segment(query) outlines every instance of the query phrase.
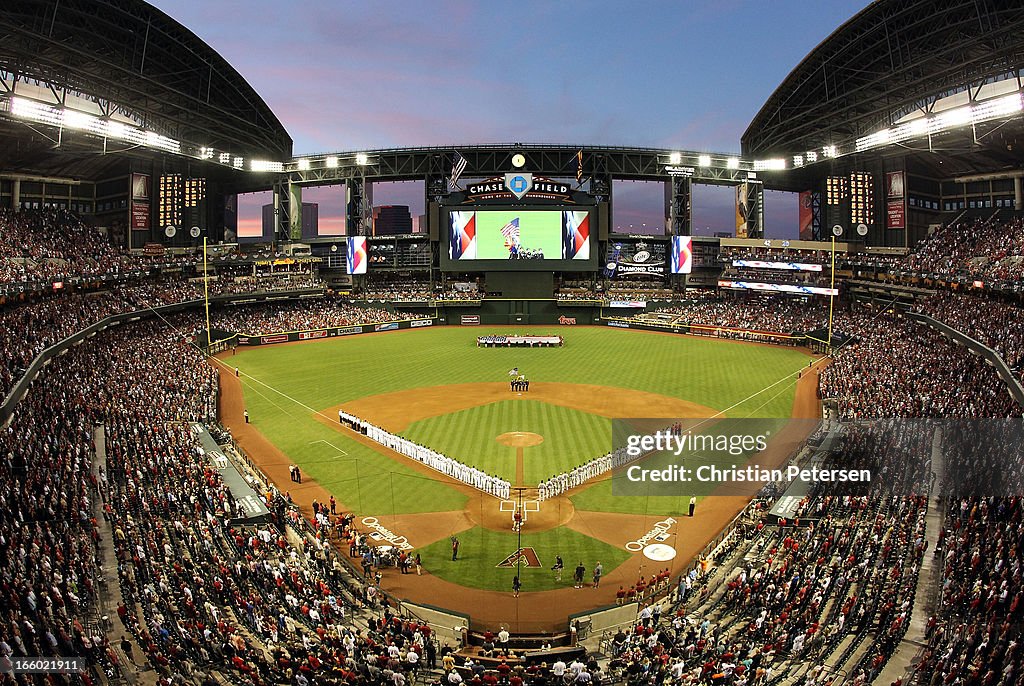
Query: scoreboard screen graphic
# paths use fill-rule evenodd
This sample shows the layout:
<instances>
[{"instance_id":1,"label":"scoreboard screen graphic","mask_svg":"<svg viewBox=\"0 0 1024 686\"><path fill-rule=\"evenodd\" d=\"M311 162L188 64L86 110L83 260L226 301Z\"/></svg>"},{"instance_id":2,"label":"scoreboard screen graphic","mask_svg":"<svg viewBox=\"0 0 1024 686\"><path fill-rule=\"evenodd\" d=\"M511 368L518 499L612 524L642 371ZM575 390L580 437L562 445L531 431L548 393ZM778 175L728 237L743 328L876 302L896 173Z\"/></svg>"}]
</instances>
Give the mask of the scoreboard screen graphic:
<instances>
[{"instance_id":1,"label":"scoreboard screen graphic","mask_svg":"<svg viewBox=\"0 0 1024 686\"><path fill-rule=\"evenodd\" d=\"M584 270L592 267L591 232L591 211L587 209L527 209L515 208L459 209L453 208L447 213L448 247L445 255L451 269L477 268L531 270L549 269Z\"/></svg>"}]
</instances>

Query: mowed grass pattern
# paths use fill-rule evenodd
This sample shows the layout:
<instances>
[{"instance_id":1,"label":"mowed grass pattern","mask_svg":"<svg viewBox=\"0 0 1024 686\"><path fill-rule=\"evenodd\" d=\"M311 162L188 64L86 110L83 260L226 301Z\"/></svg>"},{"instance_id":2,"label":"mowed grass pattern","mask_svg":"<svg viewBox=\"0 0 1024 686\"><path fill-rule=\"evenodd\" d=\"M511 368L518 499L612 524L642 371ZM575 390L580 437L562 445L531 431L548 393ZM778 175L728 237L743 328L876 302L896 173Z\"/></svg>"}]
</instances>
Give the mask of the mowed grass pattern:
<instances>
[{"instance_id":1,"label":"mowed grass pattern","mask_svg":"<svg viewBox=\"0 0 1024 686\"><path fill-rule=\"evenodd\" d=\"M537 401L523 399L497 402L415 422L402 432L405 437L449 455L466 456L467 460L489 474L496 474L515 484L517 449L497 442L496 437L505 433L520 431L535 433L543 437L543 443L524 448L524 485L534 486L542 480L606 453L611 449L611 420L580 411Z\"/></svg>"},{"instance_id":2,"label":"mowed grass pattern","mask_svg":"<svg viewBox=\"0 0 1024 686\"><path fill-rule=\"evenodd\" d=\"M507 382L507 371L516 366L534 382L554 381L623 387L664 394L728 412L730 416L788 417L791 413L796 377L779 382L807 365L808 356L797 350L699 338L590 327L522 327L519 333L562 334L567 342L563 348L509 349L476 348L475 336L490 333L509 333L509 328L439 328L337 338L309 343L244 349L224 362L242 369L246 402L253 424L292 460L329 489L349 508L368 515L461 509L466 499L456 491L316 421L313 412L359 398L401 389L473 382ZM480 444L494 439L493 427L485 423L460 427ZM470 463L473 455L456 455Z\"/></svg>"},{"instance_id":3,"label":"mowed grass pattern","mask_svg":"<svg viewBox=\"0 0 1024 686\"><path fill-rule=\"evenodd\" d=\"M458 534L460 544L458 560L451 561L451 542L447 537L419 550L423 564L431 574L463 586L499 591L511 591L511 584L517 569L497 566L507 557L518 550L517 534L476 527ZM523 568L521 577L523 593L573 587L573 571L579 561L586 567L586 581L590 583L593 568L599 560L606 574L627 560L631 554L622 547L613 546L565 527L530 533L527 525L522 537L522 546L535 548L541 567ZM561 555L565 566L561 581L556 581L551 568L557 555Z\"/></svg>"}]
</instances>

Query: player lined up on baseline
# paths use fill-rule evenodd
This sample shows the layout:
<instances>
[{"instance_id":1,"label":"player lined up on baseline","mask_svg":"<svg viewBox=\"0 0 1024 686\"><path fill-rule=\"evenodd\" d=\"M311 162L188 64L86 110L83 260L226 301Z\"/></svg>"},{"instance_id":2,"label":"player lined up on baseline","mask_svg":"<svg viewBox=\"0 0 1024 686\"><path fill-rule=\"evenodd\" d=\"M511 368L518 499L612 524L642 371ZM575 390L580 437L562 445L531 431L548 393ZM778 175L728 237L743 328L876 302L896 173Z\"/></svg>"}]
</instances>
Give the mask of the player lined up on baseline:
<instances>
[{"instance_id":1,"label":"player lined up on baseline","mask_svg":"<svg viewBox=\"0 0 1024 686\"><path fill-rule=\"evenodd\" d=\"M509 499L512 483L495 475L489 475L478 469L399 436L392 434L353 415L339 411L339 421L353 425L356 430L373 440L407 457L414 459L435 470L469 485L490 495L503 499Z\"/></svg>"},{"instance_id":2,"label":"player lined up on baseline","mask_svg":"<svg viewBox=\"0 0 1024 686\"><path fill-rule=\"evenodd\" d=\"M557 474L542 482L538 486L538 500L542 501L556 496L566 491L581 485L591 479L640 458L628 455L625 447L621 447L613 451L582 464L567 472ZM677 435L682 432L681 423L675 423L666 429Z\"/></svg>"}]
</instances>

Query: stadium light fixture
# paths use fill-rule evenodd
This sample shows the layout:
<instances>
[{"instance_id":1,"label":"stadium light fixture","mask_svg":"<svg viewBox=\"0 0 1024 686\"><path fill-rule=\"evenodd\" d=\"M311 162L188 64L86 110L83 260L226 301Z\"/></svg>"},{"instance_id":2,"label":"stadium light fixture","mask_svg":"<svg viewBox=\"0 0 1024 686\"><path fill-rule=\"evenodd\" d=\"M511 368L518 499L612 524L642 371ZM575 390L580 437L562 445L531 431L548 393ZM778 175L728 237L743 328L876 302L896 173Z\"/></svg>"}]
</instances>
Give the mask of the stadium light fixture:
<instances>
[{"instance_id":1,"label":"stadium light fixture","mask_svg":"<svg viewBox=\"0 0 1024 686\"><path fill-rule=\"evenodd\" d=\"M26 98L16 97L12 99L10 110L14 116L36 122L56 126L61 126L63 121L60 109Z\"/></svg>"},{"instance_id":2,"label":"stadium light fixture","mask_svg":"<svg viewBox=\"0 0 1024 686\"><path fill-rule=\"evenodd\" d=\"M753 163L753 167L754 171L779 170L784 170L786 167L785 159L775 158L774 159L762 160L755 160Z\"/></svg>"},{"instance_id":3,"label":"stadium light fixture","mask_svg":"<svg viewBox=\"0 0 1024 686\"><path fill-rule=\"evenodd\" d=\"M669 163L672 165L677 165L681 164L682 160L682 154L679 152L671 152L669 156Z\"/></svg>"},{"instance_id":4,"label":"stadium light fixture","mask_svg":"<svg viewBox=\"0 0 1024 686\"><path fill-rule=\"evenodd\" d=\"M328 168L337 168L339 163L338 156L328 156L325 161L325 166Z\"/></svg>"},{"instance_id":5,"label":"stadium light fixture","mask_svg":"<svg viewBox=\"0 0 1024 686\"><path fill-rule=\"evenodd\" d=\"M231 157L230 153L220 153L218 157L218 162L226 165L231 163Z\"/></svg>"},{"instance_id":6,"label":"stadium light fixture","mask_svg":"<svg viewBox=\"0 0 1024 686\"><path fill-rule=\"evenodd\" d=\"M76 130L87 131L103 135L107 129L99 118L87 113L65 107L62 111L62 123L65 128Z\"/></svg>"},{"instance_id":7,"label":"stadium light fixture","mask_svg":"<svg viewBox=\"0 0 1024 686\"><path fill-rule=\"evenodd\" d=\"M735 157L729 157L726 162L726 167L729 169L739 169L739 159Z\"/></svg>"},{"instance_id":8,"label":"stadium light fixture","mask_svg":"<svg viewBox=\"0 0 1024 686\"><path fill-rule=\"evenodd\" d=\"M105 127L105 132L108 138L129 142L136 145L145 145L145 134L140 130L117 121L111 120L107 120Z\"/></svg>"},{"instance_id":9,"label":"stadium light fixture","mask_svg":"<svg viewBox=\"0 0 1024 686\"><path fill-rule=\"evenodd\" d=\"M202 147L200 150L200 159L208 160L213 159L214 153L214 149L207 147Z\"/></svg>"},{"instance_id":10,"label":"stadium light fixture","mask_svg":"<svg viewBox=\"0 0 1024 686\"><path fill-rule=\"evenodd\" d=\"M815 151L807 151L805 156L808 164L815 163L818 161L818 153Z\"/></svg>"},{"instance_id":11,"label":"stadium light fixture","mask_svg":"<svg viewBox=\"0 0 1024 686\"><path fill-rule=\"evenodd\" d=\"M235 156L232 161L232 166L237 169L242 169L244 165L244 159L240 156Z\"/></svg>"},{"instance_id":12,"label":"stadium light fixture","mask_svg":"<svg viewBox=\"0 0 1024 686\"><path fill-rule=\"evenodd\" d=\"M711 159L710 155L703 154L698 156L698 166L703 167L711 167Z\"/></svg>"},{"instance_id":13,"label":"stadium light fixture","mask_svg":"<svg viewBox=\"0 0 1024 686\"><path fill-rule=\"evenodd\" d=\"M181 150L181 146L180 142L152 131L145 131L145 146L151 147L167 151L175 154L179 154Z\"/></svg>"},{"instance_id":14,"label":"stadium light fixture","mask_svg":"<svg viewBox=\"0 0 1024 686\"><path fill-rule=\"evenodd\" d=\"M801 155L793 155L793 167L799 167L803 166L804 162L804 157Z\"/></svg>"},{"instance_id":15,"label":"stadium light fixture","mask_svg":"<svg viewBox=\"0 0 1024 686\"><path fill-rule=\"evenodd\" d=\"M972 124L980 123L1015 115L1024 110L1024 102L1020 91L1012 94L971 105L950 109L930 117L920 117L891 128L884 129L855 140L855 149L859 152L886 145L901 142L917 136L929 135Z\"/></svg>"},{"instance_id":16,"label":"stadium light fixture","mask_svg":"<svg viewBox=\"0 0 1024 686\"><path fill-rule=\"evenodd\" d=\"M306 158L300 158L297 163L297 168L301 171L306 171L310 169L310 160Z\"/></svg>"},{"instance_id":17,"label":"stadium light fixture","mask_svg":"<svg viewBox=\"0 0 1024 686\"><path fill-rule=\"evenodd\" d=\"M284 165L282 162L261 160L250 160L250 170L254 172L282 172L284 169ZM239 160L242 158L235 158Z\"/></svg>"},{"instance_id":18,"label":"stadium light fixture","mask_svg":"<svg viewBox=\"0 0 1024 686\"><path fill-rule=\"evenodd\" d=\"M827 159L828 158L835 158L837 155L837 147L834 145L828 145L822 147L822 157Z\"/></svg>"},{"instance_id":19,"label":"stadium light fixture","mask_svg":"<svg viewBox=\"0 0 1024 686\"><path fill-rule=\"evenodd\" d=\"M364 166L368 164L368 156L364 153L357 153L355 157L356 164L360 166Z\"/></svg>"}]
</instances>

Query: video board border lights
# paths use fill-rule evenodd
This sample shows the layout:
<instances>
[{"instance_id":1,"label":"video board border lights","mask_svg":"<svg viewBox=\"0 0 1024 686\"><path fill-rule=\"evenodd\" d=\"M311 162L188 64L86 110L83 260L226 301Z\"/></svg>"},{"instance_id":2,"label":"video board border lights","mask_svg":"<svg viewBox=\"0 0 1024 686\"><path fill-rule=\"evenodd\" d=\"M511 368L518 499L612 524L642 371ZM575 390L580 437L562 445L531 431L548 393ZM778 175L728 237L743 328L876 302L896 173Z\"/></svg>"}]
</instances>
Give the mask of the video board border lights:
<instances>
[{"instance_id":1,"label":"video board border lights","mask_svg":"<svg viewBox=\"0 0 1024 686\"><path fill-rule=\"evenodd\" d=\"M711 167L711 159L710 155L702 154L698 156L698 167Z\"/></svg>"}]
</instances>

